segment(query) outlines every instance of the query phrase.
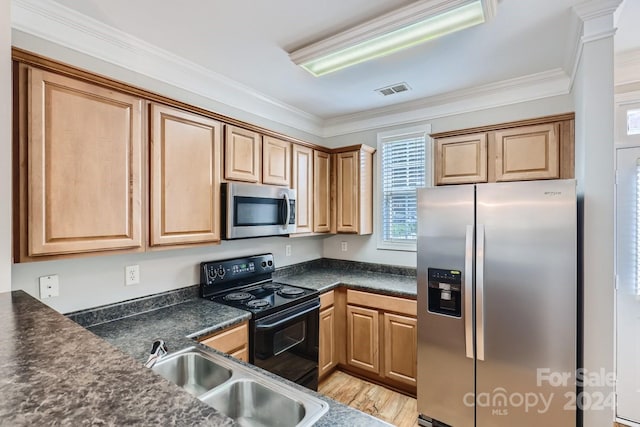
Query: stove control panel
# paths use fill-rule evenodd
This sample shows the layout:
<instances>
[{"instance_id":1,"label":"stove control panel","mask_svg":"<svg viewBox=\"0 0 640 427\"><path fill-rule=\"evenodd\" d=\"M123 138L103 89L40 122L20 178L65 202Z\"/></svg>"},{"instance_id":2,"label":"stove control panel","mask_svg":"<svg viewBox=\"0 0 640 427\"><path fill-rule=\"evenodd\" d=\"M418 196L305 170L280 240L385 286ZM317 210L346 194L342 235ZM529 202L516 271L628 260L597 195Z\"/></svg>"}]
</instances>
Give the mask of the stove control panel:
<instances>
[{"instance_id":1,"label":"stove control panel","mask_svg":"<svg viewBox=\"0 0 640 427\"><path fill-rule=\"evenodd\" d=\"M217 284L224 284L240 282L245 282L249 283L264 279L260 276L270 276L275 269L273 254L263 254L247 257L205 262L201 263L200 274L200 282L201 286L205 286Z\"/></svg>"}]
</instances>

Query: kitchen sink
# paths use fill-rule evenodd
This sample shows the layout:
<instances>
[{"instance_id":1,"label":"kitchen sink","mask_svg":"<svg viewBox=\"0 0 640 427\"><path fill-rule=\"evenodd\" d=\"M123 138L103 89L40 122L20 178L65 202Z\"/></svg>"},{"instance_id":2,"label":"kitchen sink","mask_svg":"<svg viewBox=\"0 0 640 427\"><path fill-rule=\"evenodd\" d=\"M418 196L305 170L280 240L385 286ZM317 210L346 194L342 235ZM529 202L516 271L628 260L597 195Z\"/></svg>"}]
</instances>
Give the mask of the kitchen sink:
<instances>
[{"instance_id":1,"label":"kitchen sink","mask_svg":"<svg viewBox=\"0 0 640 427\"><path fill-rule=\"evenodd\" d=\"M296 426L302 421L305 415L305 407L301 402L290 398L253 380L239 380L221 387L202 397L201 400L233 419L241 426Z\"/></svg>"},{"instance_id":2,"label":"kitchen sink","mask_svg":"<svg viewBox=\"0 0 640 427\"><path fill-rule=\"evenodd\" d=\"M205 403L234 420L238 426L252 426L304 427L313 425L329 408L328 404L320 399L270 377L221 355L193 346L162 357L151 369L166 379L180 386Z\"/></svg>"},{"instance_id":3,"label":"kitchen sink","mask_svg":"<svg viewBox=\"0 0 640 427\"><path fill-rule=\"evenodd\" d=\"M162 376L166 379L182 387L187 391L195 396L198 396L225 382L231 378L232 372L231 370L218 364L196 351L187 351L178 353L164 357L153 366L152 370Z\"/></svg>"}]
</instances>

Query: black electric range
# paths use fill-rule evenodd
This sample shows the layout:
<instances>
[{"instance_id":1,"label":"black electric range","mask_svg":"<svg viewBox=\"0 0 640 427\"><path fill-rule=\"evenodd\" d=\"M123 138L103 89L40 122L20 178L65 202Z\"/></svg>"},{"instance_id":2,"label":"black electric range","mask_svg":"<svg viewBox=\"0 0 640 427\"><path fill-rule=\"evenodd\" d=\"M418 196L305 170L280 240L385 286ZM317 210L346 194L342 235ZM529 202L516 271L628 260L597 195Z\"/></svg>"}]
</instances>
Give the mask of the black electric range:
<instances>
[{"instance_id":1,"label":"black electric range","mask_svg":"<svg viewBox=\"0 0 640 427\"><path fill-rule=\"evenodd\" d=\"M206 262L201 263L200 274L200 296L215 302L251 312L249 339L249 361L255 365L317 391L318 371L319 314L319 291L280 283L272 281L272 274L275 270L273 253L246 257Z\"/></svg>"}]
</instances>

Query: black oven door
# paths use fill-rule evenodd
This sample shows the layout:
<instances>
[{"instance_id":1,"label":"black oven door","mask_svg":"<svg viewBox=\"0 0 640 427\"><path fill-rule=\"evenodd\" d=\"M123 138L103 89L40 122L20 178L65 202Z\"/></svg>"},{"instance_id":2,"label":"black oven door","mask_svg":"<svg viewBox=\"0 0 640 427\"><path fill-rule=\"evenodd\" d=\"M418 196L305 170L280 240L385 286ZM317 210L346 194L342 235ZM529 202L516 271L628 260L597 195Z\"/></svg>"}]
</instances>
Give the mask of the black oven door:
<instances>
[{"instance_id":1,"label":"black oven door","mask_svg":"<svg viewBox=\"0 0 640 427\"><path fill-rule=\"evenodd\" d=\"M251 344L252 352L250 362L262 368L313 390L317 390L318 382L319 311L320 302L317 298L312 300L272 315L256 320L253 327Z\"/></svg>"}]
</instances>

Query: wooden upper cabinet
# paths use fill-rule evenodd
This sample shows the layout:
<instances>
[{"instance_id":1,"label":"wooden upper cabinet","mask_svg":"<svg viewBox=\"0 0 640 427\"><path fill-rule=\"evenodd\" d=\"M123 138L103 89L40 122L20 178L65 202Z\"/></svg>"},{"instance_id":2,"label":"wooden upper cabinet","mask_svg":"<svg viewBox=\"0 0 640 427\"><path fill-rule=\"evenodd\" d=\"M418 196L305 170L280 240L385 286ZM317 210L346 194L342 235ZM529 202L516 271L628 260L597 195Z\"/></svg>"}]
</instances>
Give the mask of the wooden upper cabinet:
<instances>
[{"instance_id":1,"label":"wooden upper cabinet","mask_svg":"<svg viewBox=\"0 0 640 427\"><path fill-rule=\"evenodd\" d=\"M142 120L142 99L38 69L20 66L20 75L28 81L19 85L22 106L19 111L27 116L20 119L20 195L26 206L22 213L22 221L26 222L26 251L19 251L26 256L34 256L88 252L142 247L142 152L144 128Z\"/></svg>"},{"instance_id":2,"label":"wooden upper cabinet","mask_svg":"<svg viewBox=\"0 0 640 427\"><path fill-rule=\"evenodd\" d=\"M486 133L477 133L468 135L456 136L438 139L437 138L435 150L436 156L435 167L436 185L451 184L476 183L487 182L487 137Z\"/></svg>"},{"instance_id":3,"label":"wooden upper cabinet","mask_svg":"<svg viewBox=\"0 0 640 427\"><path fill-rule=\"evenodd\" d=\"M495 173L496 181L507 181L549 179L556 179L560 177L560 162L559 125L555 123L514 128L494 132L496 157L496 169Z\"/></svg>"},{"instance_id":4,"label":"wooden upper cabinet","mask_svg":"<svg viewBox=\"0 0 640 427\"><path fill-rule=\"evenodd\" d=\"M225 139L224 143L225 165L225 179L257 183L261 181L261 164L262 158L261 154L262 142L262 138L259 133L229 125L225 125Z\"/></svg>"},{"instance_id":5,"label":"wooden upper cabinet","mask_svg":"<svg viewBox=\"0 0 640 427\"><path fill-rule=\"evenodd\" d=\"M337 188L336 225L337 232L364 234L371 234L373 230L373 153L376 151L364 145L354 151L340 152L336 154L336 184Z\"/></svg>"},{"instance_id":6,"label":"wooden upper cabinet","mask_svg":"<svg viewBox=\"0 0 640 427\"><path fill-rule=\"evenodd\" d=\"M567 179L575 177L575 152L574 113L569 113L485 126L430 135L435 139L435 185L547 179Z\"/></svg>"},{"instance_id":7,"label":"wooden upper cabinet","mask_svg":"<svg viewBox=\"0 0 640 427\"><path fill-rule=\"evenodd\" d=\"M296 190L296 233L313 232L313 225L314 213L313 204L314 200L313 165L313 149L294 144L293 149L292 188Z\"/></svg>"},{"instance_id":8,"label":"wooden upper cabinet","mask_svg":"<svg viewBox=\"0 0 640 427\"><path fill-rule=\"evenodd\" d=\"M320 151L314 150L314 157L313 161L314 169L314 189L313 194L314 198L313 207L313 231L318 233L329 232L331 228L331 224L330 181L331 176L330 161L330 154Z\"/></svg>"},{"instance_id":9,"label":"wooden upper cabinet","mask_svg":"<svg viewBox=\"0 0 640 427\"><path fill-rule=\"evenodd\" d=\"M153 103L150 108L151 125L150 130L150 246L163 245L215 242L220 242L220 181L222 164L221 159L221 123L199 115Z\"/></svg>"},{"instance_id":10,"label":"wooden upper cabinet","mask_svg":"<svg viewBox=\"0 0 640 427\"><path fill-rule=\"evenodd\" d=\"M270 137L264 137L262 150L263 156L262 172L263 170L262 182L265 184L279 185L289 187L291 179L290 177L291 171L291 143L289 142Z\"/></svg>"}]
</instances>

